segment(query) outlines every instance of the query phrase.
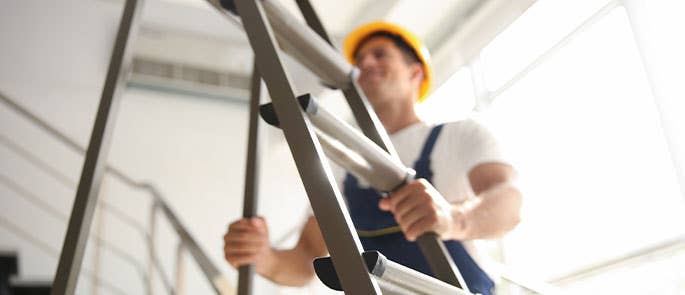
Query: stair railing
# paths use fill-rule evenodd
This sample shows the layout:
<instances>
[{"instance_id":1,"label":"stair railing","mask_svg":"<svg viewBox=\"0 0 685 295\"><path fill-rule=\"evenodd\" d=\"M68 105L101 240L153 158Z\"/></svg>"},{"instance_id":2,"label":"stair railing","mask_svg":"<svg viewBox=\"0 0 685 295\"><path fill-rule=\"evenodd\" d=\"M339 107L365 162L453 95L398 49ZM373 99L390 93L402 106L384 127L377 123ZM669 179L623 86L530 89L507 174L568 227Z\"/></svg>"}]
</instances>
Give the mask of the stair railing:
<instances>
[{"instance_id":1,"label":"stair railing","mask_svg":"<svg viewBox=\"0 0 685 295\"><path fill-rule=\"evenodd\" d=\"M107 212L137 231L146 240L148 247L148 257L147 266L143 267L135 258L98 235L91 238L97 240L96 247L101 246L132 266L140 272L147 294L152 294L152 277L155 272L159 275L167 292L171 294L176 294L175 288L171 285L171 280L162 272L155 246L156 216L160 212L170 224L179 239L179 247L190 253L217 294L229 294L233 293L233 287L223 276L219 270L211 261L159 192L155 186L149 183L136 181L117 168L107 165L105 168L106 172L129 187L142 191L152 198L149 229L121 210L104 200L98 202L99 209ZM85 154L85 149L75 141L5 95L0 92L0 100L11 109L68 147L73 151L81 155ZM22 158L49 175L68 188L72 189L76 188L76 183L64 174L4 135L0 135L0 143ZM0 182L36 207L56 218L63 221L67 220L68 216L29 192L29 190L13 181L5 175L0 174ZM33 244L38 245L45 252L52 255L60 252L36 238L29 235L17 225L3 218L0 226L4 227ZM115 286L99 276L88 271L93 280L103 286Z\"/></svg>"}]
</instances>

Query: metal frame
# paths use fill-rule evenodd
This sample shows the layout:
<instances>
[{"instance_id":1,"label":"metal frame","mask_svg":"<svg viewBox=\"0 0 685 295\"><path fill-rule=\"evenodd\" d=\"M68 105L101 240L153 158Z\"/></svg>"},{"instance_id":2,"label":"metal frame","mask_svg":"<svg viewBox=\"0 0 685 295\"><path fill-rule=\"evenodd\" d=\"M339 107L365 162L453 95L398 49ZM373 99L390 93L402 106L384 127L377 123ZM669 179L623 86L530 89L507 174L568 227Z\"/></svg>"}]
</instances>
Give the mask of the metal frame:
<instances>
[{"instance_id":1,"label":"metal frame","mask_svg":"<svg viewBox=\"0 0 685 295\"><path fill-rule=\"evenodd\" d=\"M144 3L140 0L127 0L124 7L103 90L90 141L85 156L85 160L72 210L53 285L50 294L73 294L76 287L95 209L98 202L98 194L102 179L106 170L129 185L147 190L153 197L150 218L150 232L148 236L149 252L147 275L148 281L145 287L148 293L153 292L150 280L154 268L161 269L154 250L156 221L156 211L161 209L178 235L184 248L189 251L198 264L217 294L227 294L232 293L231 285L211 262L155 189L151 185L136 183L118 170L107 167L106 162L109 146L126 74L131 66L131 46ZM12 102L11 105L72 148L80 152L84 150L73 141ZM172 293L171 285L163 275L164 286Z\"/></svg>"},{"instance_id":2,"label":"metal frame","mask_svg":"<svg viewBox=\"0 0 685 295\"><path fill-rule=\"evenodd\" d=\"M367 180L373 188L381 192L390 192L413 179L414 175L412 169L405 167L401 162L396 161L362 134L318 105L309 94L298 97L298 102L315 127L318 128L317 133L327 156L339 165L348 169L354 174ZM418 245L430 268L438 279L468 291L469 290L461 274L442 241L436 233L425 233L417 239ZM262 109L263 116L271 123L280 124L280 120L273 111L272 105L265 105ZM339 139L346 147L341 147L328 138L328 136Z\"/></svg>"},{"instance_id":3,"label":"metal frame","mask_svg":"<svg viewBox=\"0 0 685 295\"><path fill-rule=\"evenodd\" d=\"M313 30L325 41L333 47L333 44L325 29L323 25L310 2L311 1L305 0L295 0L306 21L309 27Z\"/></svg>"},{"instance_id":4,"label":"metal frame","mask_svg":"<svg viewBox=\"0 0 685 295\"><path fill-rule=\"evenodd\" d=\"M74 294L92 221L94 210L97 203L99 187L103 176L112 133L120 99L120 94L124 84L124 74L131 64L131 55L130 48L142 7L142 1L136 0L127 0L124 9L110 61L109 67L98 111L93 128L80 179L59 261L54 283L51 290L51 294Z\"/></svg>"},{"instance_id":5,"label":"metal frame","mask_svg":"<svg viewBox=\"0 0 685 295\"><path fill-rule=\"evenodd\" d=\"M393 157L398 160L400 159L390 141L389 138L376 114L368 102L363 92L359 87L356 81L359 73L354 67L349 74L349 82L343 89L343 93L355 117L355 119L365 135ZM309 0L296 0L297 4L301 11L309 27L314 31L333 48L335 47Z\"/></svg>"},{"instance_id":6,"label":"metal frame","mask_svg":"<svg viewBox=\"0 0 685 295\"><path fill-rule=\"evenodd\" d=\"M326 86L342 89L357 122L365 135L375 142L394 157L398 157L381 123L356 82L359 72L345 60L334 48L331 43L326 41L328 38L322 25L311 6L304 3L299 4L308 24L313 27L313 30L297 21L278 1L270 0L262 0L260 3L264 8L279 44L282 49L319 77ZM235 6L232 0L207 0L211 5L220 10L222 14L232 22L240 23L233 14L224 11L221 7L234 11Z\"/></svg>"},{"instance_id":7,"label":"metal frame","mask_svg":"<svg viewBox=\"0 0 685 295\"><path fill-rule=\"evenodd\" d=\"M277 36L282 47L330 85L341 85L350 106L365 135L390 154L394 159L398 157L380 123L356 82L358 72L349 66L340 55L335 52L332 47L309 28L298 24L277 1L268 0L257 3L246 15L245 8L241 9L242 2L235 1L235 5L229 1L223 1L223 6L232 9L236 7L255 54L261 72L269 74L265 78L277 112L285 112L283 128L306 189L309 189L307 174L313 170L303 171L308 163L321 163L320 152L311 159L312 155L298 155L297 146L301 146L302 151L309 149L307 139L311 140L314 148L313 152L320 148L318 142L299 109L291 109L298 106L292 88L281 62L278 49L275 45ZM422 252L436 276L441 280L468 290L459 272L439 237L431 232L418 238L418 242ZM286 100L290 100L288 106L279 106L277 95ZM285 121L291 121L292 127L286 127ZM310 167L318 172L323 167ZM288 137L297 137L302 143ZM304 130L292 130L296 126ZM352 222L346 221L348 229ZM311 185L322 185L313 181ZM287 111L277 109L292 108ZM301 123L297 117L304 119ZM323 32L322 26L318 30ZM266 13L269 17L267 23Z\"/></svg>"},{"instance_id":8,"label":"metal frame","mask_svg":"<svg viewBox=\"0 0 685 295\"><path fill-rule=\"evenodd\" d=\"M351 80L348 85L343 91L343 93L354 115L356 121L364 135L370 139L388 153L393 158L399 160L399 156L391 142L388 135L372 107L357 82L358 70L355 69L351 75Z\"/></svg>"},{"instance_id":9,"label":"metal frame","mask_svg":"<svg viewBox=\"0 0 685 295\"><path fill-rule=\"evenodd\" d=\"M395 294L452 294L467 295L472 294L467 291L463 290L407 267L394 262L388 259L381 253L377 251L366 251L362 255L371 274L378 278L384 292ZM332 264L329 257L315 258L314 265L316 274L325 285L334 290L343 291L339 283L335 269Z\"/></svg>"},{"instance_id":10,"label":"metal frame","mask_svg":"<svg viewBox=\"0 0 685 295\"><path fill-rule=\"evenodd\" d=\"M368 273L360 254L362 250L361 243L355 232L343 199L334 182L327 160L322 155L321 147L308 120L304 117L297 102L288 76L284 69L282 59L276 45L276 40L271 26L266 19L264 8L257 0L239 0L235 2L251 45L255 53L258 68L266 83L276 111L279 115L284 133L323 235L336 267L340 272L341 283L345 290L353 294L377 294L381 293L377 283Z\"/></svg>"},{"instance_id":11,"label":"metal frame","mask_svg":"<svg viewBox=\"0 0 685 295\"><path fill-rule=\"evenodd\" d=\"M251 85L251 96L249 122L248 148L245 178L245 184L243 208L243 217L248 218L256 215L258 199L258 182L259 172L258 145L259 107L261 95L261 78L255 61L253 67L253 71ZM238 295L247 295L251 294L253 281L254 269L254 265L251 264L239 267L238 286Z\"/></svg>"}]
</instances>

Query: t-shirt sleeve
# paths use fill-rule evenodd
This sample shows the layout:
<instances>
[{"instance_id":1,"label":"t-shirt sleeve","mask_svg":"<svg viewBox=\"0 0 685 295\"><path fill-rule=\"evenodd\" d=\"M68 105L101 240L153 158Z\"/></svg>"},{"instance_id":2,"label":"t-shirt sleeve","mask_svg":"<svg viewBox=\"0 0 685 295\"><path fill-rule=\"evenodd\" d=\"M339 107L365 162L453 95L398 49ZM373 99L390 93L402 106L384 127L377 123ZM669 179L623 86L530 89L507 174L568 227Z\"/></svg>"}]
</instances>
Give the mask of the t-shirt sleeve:
<instances>
[{"instance_id":1,"label":"t-shirt sleeve","mask_svg":"<svg viewBox=\"0 0 685 295\"><path fill-rule=\"evenodd\" d=\"M485 163L494 162L510 164L503 152L494 134L482 124L474 120L467 120L462 122L461 134L452 138L459 147L459 158L460 166L464 167L464 171L467 173L476 166Z\"/></svg>"}]
</instances>

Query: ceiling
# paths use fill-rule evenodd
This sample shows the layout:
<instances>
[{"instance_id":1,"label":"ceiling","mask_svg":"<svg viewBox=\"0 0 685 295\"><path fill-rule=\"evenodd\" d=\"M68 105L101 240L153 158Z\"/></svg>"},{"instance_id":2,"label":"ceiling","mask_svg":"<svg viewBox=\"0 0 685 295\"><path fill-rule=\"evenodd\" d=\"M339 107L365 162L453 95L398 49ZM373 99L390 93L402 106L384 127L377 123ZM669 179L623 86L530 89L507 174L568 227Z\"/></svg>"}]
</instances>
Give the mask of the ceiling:
<instances>
[{"instance_id":1,"label":"ceiling","mask_svg":"<svg viewBox=\"0 0 685 295\"><path fill-rule=\"evenodd\" d=\"M350 0L346 1L319 0L311 2L334 43L339 45L347 32L359 25L369 21L382 19L407 27L422 38L431 52L434 65L434 80L438 86L469 61L493 38L527 9L536 0L425 0L421 1L403 0ZM245 81L252 71L252 52L242 29L219 12L205 0L148 0L143 11L141 30L135 46L135 56L144 59L196 67L231 74ZM304 68L288 59L289 70L297 72L295 85L318 85L317 79ZM294 0L267 0L278 1L296 17L303 20Z\"/></svg>"}]
</instances>

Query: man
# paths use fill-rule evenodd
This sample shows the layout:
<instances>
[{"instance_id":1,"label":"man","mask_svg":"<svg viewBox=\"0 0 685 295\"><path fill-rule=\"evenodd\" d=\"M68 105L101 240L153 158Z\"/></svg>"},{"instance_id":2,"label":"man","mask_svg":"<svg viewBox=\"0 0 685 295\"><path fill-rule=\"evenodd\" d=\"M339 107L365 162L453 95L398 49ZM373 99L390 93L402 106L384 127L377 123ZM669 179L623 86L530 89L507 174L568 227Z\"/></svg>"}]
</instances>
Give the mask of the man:
<instances>
[{"instance_id":1,"label":"man","mask_svg":"<svg viewBox=\"0 0 685 295\"><path fill-rule=\"evenodd\" d=\"M514 228L519 221L521 194L512 183L516 172L502 157L492 136L478 124L470 120L431 126L421 121L414 109L415 103L426 98L430 85L430 63L427 50L413 34L397 26L382 22L375 22L363 26L351 33L345 41L344 50L348 59L360 69L359 83L388 133L402 161L416 170L417 180L410 182L384 198L350 174L345 175L341 185L352 218L365 250L378 250L391 260L425 273L431 273L414 240L423 233L435 232L442 238L471 291L475 293L490 294L494 283L484 270L472 240L498 237ZM254 262L257 273L279 284L295 286L307 284L314 275L312 261L314 257L327 255L327 250L315 219L311 216L303 229L300 239L294 249L280 250L270 248L266 223L260 216L252 219L241 219L231 224L225 237L225 257L230 264L236 267Z\"/></svg>"}]
</instances>

